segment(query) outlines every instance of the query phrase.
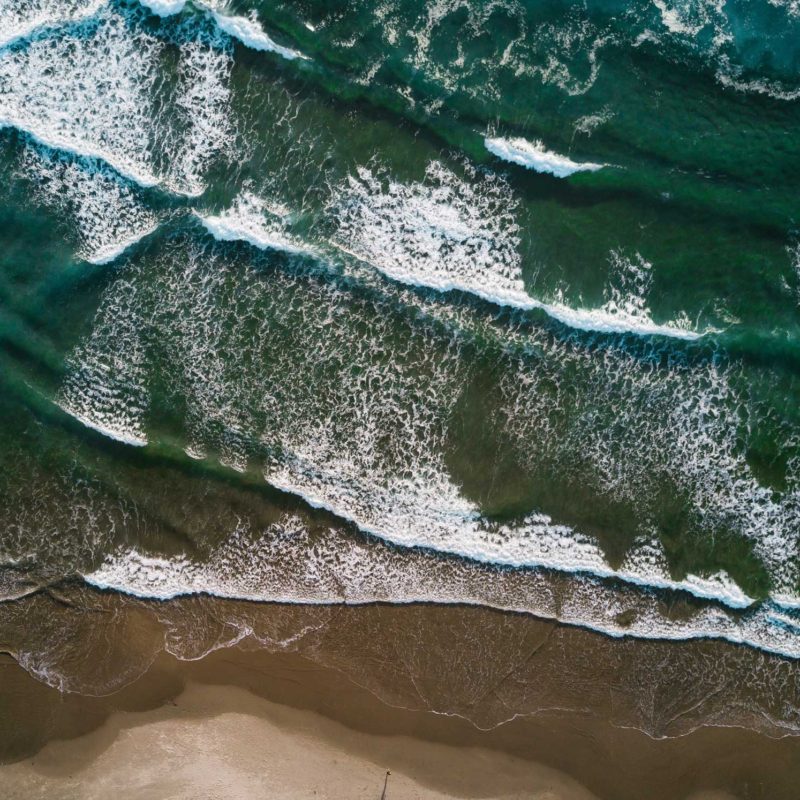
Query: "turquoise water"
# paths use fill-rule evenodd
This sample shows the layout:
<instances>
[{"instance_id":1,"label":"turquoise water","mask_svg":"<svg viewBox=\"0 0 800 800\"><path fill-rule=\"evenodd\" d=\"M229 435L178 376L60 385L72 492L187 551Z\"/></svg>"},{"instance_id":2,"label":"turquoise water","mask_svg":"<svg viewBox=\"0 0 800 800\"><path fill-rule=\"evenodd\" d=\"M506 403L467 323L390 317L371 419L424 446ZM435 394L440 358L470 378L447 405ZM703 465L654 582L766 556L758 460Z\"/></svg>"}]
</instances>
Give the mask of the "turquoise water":
<instances>
[{"instance_id":1,"label":"turquoise water","mask_svg":"<svg viewBox=\"0 0 800 800\"><path fill-rule=\"evenodd\" d=\"M0 0L0 330L2 369L0 590L8 600L68 578L147 598L202 593L234 598L302 602L466 602L524 611L617 636L675 639L720 638L793 659L800 655L800 314L800 243L797 220L800 167L800 8L793 2L572 3L495 1L202 3Z\"/></svg>"}]
</instances>

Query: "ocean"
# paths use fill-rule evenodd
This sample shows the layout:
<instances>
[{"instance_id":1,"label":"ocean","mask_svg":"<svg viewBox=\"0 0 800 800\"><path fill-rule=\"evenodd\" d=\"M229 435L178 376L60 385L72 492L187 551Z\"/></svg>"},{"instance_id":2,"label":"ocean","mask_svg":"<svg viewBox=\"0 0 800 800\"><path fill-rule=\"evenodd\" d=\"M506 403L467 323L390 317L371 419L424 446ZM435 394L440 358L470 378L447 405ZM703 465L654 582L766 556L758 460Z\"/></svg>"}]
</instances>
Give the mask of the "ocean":
<instances>
[{"instance_id":1,"label":"ocean","mask_svg":"<svg viewBox=\"0 0 800 800\"><path fill-rule=\"evenodd\" d=\"M73 629L64 592L155 614L166 650L192 657L258 636L259 603L296 605L288 643L340 604L482 606L518 620L487 634L478 662L512 645L528 617L555 623L566 638L590 636L607 663L669 664L660 707L640 673L629 690L644 697L615 715L657 737L713 723L800 733L800 4L795 0L583 0L292 0L0 0L0 647L48 684L96 694L130 681L140 667L124 662L87 672L77 655L98 645L83 621ZM712 707L684 698L691 715L671 714L682 673L713 694L715 676L715 663L725 687ZM531 709L517 697L481 717L489 725ZM207 622L186 627L186 607L194 602ZM563 658L551 660L550 675L571 668Z\"/></svg>"}]
</instances>

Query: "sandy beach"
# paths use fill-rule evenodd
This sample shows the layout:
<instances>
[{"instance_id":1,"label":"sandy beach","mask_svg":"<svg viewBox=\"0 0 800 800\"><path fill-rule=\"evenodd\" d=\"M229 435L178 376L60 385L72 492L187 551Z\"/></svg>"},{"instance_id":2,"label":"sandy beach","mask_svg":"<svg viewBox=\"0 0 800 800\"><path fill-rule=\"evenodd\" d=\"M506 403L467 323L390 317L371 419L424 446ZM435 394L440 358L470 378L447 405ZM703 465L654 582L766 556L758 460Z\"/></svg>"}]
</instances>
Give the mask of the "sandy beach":
<instances>
[{"instance_id":1,"label":"sandy beach","mask_svg":"<svg viewBox=\"0 0 800 800\"><path fill-rule=\"evenodd\" d=\"M271 653L234 647L221 649L197 661L181 661L161 653L144 675L111 695L95 697L56 690L31 677L9 655L0 657L0 737L3 746L0 776L6 797L22 800L30 798L143 800L151 798L381 798L388 769L385 800L408 798L535 798L539 800L627 799L746 800L793 800L800 776L795 738L776 739L738 728L701 728L686 736L657 740L638 731L616 727L591 714L549 712L522 717L484 731L462 717L389 706L342 672L293 653Z\"/></svg>"},{"instance_id":2,"label":"sandy beach","mask_svg":"<svg viewBox=\"0 0 800 800\"><path fill-rule=\"evenodd\" d=\"M143 800L162 798L226 798L244 800L255 798L380 798L386 781L386 800L436 799L470 797L535 798L553 800L589 800L596 796L560 771L481 748L460 748L437 743L428 743L406 736L375 736L355 731L312 712L275 704L233 687L209 687L192 683L171 703L153 711L114 713L98 730L73 740L50 743L32 758L2 768L6 798L58 798L62 800L92 800L113 797Z\"/></svg>"}]
</instances>

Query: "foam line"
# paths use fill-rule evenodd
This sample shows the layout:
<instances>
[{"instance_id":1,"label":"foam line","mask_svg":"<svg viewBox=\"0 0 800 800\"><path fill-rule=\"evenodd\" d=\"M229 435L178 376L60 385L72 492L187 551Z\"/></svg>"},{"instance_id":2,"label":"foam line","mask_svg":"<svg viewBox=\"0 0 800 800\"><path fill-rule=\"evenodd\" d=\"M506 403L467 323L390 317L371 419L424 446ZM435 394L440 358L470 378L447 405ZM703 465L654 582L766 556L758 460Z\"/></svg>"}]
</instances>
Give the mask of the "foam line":
<instances>
[{"instance_id":1,"label":"foam line","mask_svg":"<svg viewBox=\"0 0 800 800\"><path fill-rule=\"evenodd\" d=\"M105 265L114 261L118 258L126 251L140 241L150 235L158 229L160 223L154 223L146 229L133 233L128 237L100 248L86 258L86 262L96 265Z\"/></svg>"},{"instance_id":2,"label":"foam line","mask_svg":"<svg viewBox=\"0 0 800 800\"><path fill-rule=\"evenodd\" d=\"M225 242L242 241L262 250L277 250L292 254L314 254L314 250L286 232L281 221L274 218L270 219L263 201L251 194L245 193L237 198L232 208L220 215L204 215L197 212L192 212L203 226L216 240Z\"/></svg>"},{"instance_id":3,"label":"foam line","mask_svg":"<svg viewBox=\"0 0 800 800\"><path fill-rule=\"evenodd\" d=\"M228 15L222 13L216 9L217 3L212 2L206 3L198 1L194 4L199 8L207 11L221 30L230 36L238 40L247 47L256 51L273 52L289 60L302 59L306 60L308 57L297 51L276 43L261 27L256 20L240 16ZM160 17L172 16L181 12L186 4L186 0L139 0L139 2Z\"/></svg>"},{"instance_id":4,"label":"foam line","mask_svg":"<svg viewBox=\"0 0 800 800\"><path fill-rule=\"evenodd\" d=\"M132 446L142 447L148 442L145 423L150 401L150 393L145 380L146 374L145 355L143 351L146 324L141 313L138 287L123 278L126 290L119 295L106 298L94 318L92 332L78 344L65 360L65 374L61 389L52 402L86 426L108 437ZM108 351L108 342L114 342L125 354L121 357Z\"/></svg>"},{"instance_id":5,"label":"foam line","mask_svg":"<svg viewBox=\"0 0 800 800\"><path fill-rule=\"evenodd\" d=\"M177 588L160 594L154 571L150 572L153 588L148 589L144 584L120 582L111 577L102 567L98 572L82 576L87 583L101 590L118 592L143 599L167 600L194 595L204 595L223 599L303 605L327 605L341 603L348 605L368 605L376 603L388 603L392 605L406 605L422 603L476 606L520 614L531 614L542 619L549 619L562 624L585 629L616 639L628 638L661 641L721 640L791 659L800 659L800 647L792 637L784 641L777 641L758 635L758 630L722 632L713 628L665 626L661 627L655 614L640 625L629 627L618 625L596 613L581 613L584 609L567 608L559 612L550 612L536 605L527 606L501 601L489 602L460 595L457 591L440 590L408 597L385 597L383 592L375 592L356 599L299 597L296 591L288 590L282 594L271 594L267 597L234 594L210 587L196 588ZM758 621L769 623L768 614Z\"/></svg>"},{"instance_id":6,"label":"foam line","mask_svg":"<svg viewBox=\"0 0 800 800\"><path fill-rule=\"evenodd\" d=\"M277 233L260 232L238 225L233 221L223 216L203 216L194 212L206 230L218 241L224 242L243 241L261 250L276 250L294 254L301 254L310 253L308 249L297 246Z\"/></svg>"},{"instance_id":7,"label":"foam line","mask_svg":"<svg viewBox=\"0 0 800 800\"><path fill-rule=\"evenodd\" d=\"M661 600L645 587L617 588L588 575L566 584L557 574L534 570L493 573L488 581L484 566L456 559L441 559L421 551L388 548L376 543L363 542L333 530L311 537L300 519L288 515L265 530L253 531L243 523L201 564L185 556L166 558L127 548L107 557L100 567L82 577L93 586L141 597L165 600L187 595L202 594L231 599L306 604L390 602L394 604L421 602L479 605L551 619L611 636L680 641L704 638L720 639L792 658L800 657L798 621L790 616L786 622L769 603L742 614L713 607L698 608L686 619L665 618L660 608ZM626 625L618 621L625 615L632 618Z\"/></svg>"},{"instance_id":8,"label":"foam line","mask_svg":"<svg viewBox=\"0 0 800 800\"><path fill-rule=\"evenodd\" d=\"M397 270L380 268L369 262L362 253L332 241L333 246L342 252L366 262L391 279L412 287L433 289L444 293L452 291L464 291L492 304L525 310L539 310L566 326L582 331L612 334L631 334L643 336L664 336L690 341L699 339L705 334L671 325L662 325L643 319L628 318L603 309L575 309L562 304L549 304L532 298L524 292L506 291L491 291L478 287L468 287L456 280L421 280ZM260 249L272 249L299 254L316 254L312 248L294 243L278 233L259 232L225 215L217 216L194 213L207 230L217 241L244 241Z\"/></svg>"},{"instance_id":9,"label":"foam line","mask_svg":"<svg viewBox=\"0 0 800 800\"><path fill-rule=\"evenodd\" d=\"M630 317L600 308L591 309L573 308L561 303L547 303L531 297L524 292L496 291L474 286L467 286L456 280L447 281L409 275L399 270L379 267L372 263L359 251L346 248L334 242L337 249L366 262L391 279L410 287L432 289L442 292L459 291L465 292L495 305L519 309L524 311L539 310L568 327L581 331L608 334L632 334L642 336L664 336L689 341L695 341L714 331L699 332L667 324L659 324L647 319Z\"/></svg>"},{"instance_id":10,"label":"foam line","mask_svg":"<svg viewBox=\"0 0 800 800\"><path fill-rule=\"evenodd\" d=\"M4 16L0 17L0 49L6 48L32 36L41 30L60 25L78 22L90 18L95 14L106 4L106 0L90 0L89 4L65 13L61 6L55 9L47 9L48 13L39 13L23 19L14 20Z\"/></svg>"},{"instance_id":11,"label":"foam line","mask_svg":"<svg viewBox=\"0 0 800 800\"><path fill-rule=\"evenodd\" d=\"M361 167L337 192L328 212L338 220L338 232L332 244L365 262L390 279L409 285L443 291L461 290L495 304L525 310L540 310L571 328L602 333L660 335L693 341L701 336L683 323L659 324L653 321L645 303L651 265L638 256L632 260L619 253L611 253L611 266L629 286L627 292L613 286L605 305L597 309L583 309L534 299L526 292L521 269L513 195L509 186L496 175L479 177L475 172L464 180L436 161L429 163L423 182L403 184Z\"/></svg>"},{"instance_id":12,"label":"foam line","mask_svg":"<svg viewBox=\"0 0 800 800\"><path fill-rule=\"evenodd\" d=\"M222 48L197 41L187 43L181 47L181 61L179 69L179 88L174 104L187 129L183 140L174 153L168 175L163 179L169 189L181 195L194 198L202 195L206 188L206 174L209 163L230 144L234 134L230 118L230 73L233 63L228 47Z\"/></svg>"},{"instance_id":13,"label":"foam line","mask_svg":"<svg viewBox=\"0 0 800 800\"><path fill-rule=\"evenodd\" d=\"M102 148L95 147L86 142L73 142L69 138L60 136L28 126L25 122L8 117L0 116L0 129L11 128L19 131L35 143L46 148L79 158L99 161L111 168L121 177L145 189L158 188L169 195L191 198L197 197L202 191L191 191L172 184L168 185L152 172L135 166L129 162L119 158L113 153Z\"/></svg>"},{"instance_id":14,"label":"foam line","mask_svg":"<svg viewBox=\"0 0 800 800\"><path fill-rule=\"evenodd\" d=\"M86 427L116 441L135 447L142 447L147 445L147 438L136 436L110 426L105 425L72 408L61 402L54 402L60 409L78 421Z\"/></svg>"},{"instance_id":15,"label":"foam line","mask_svg":"<svg viewBox=\"0 0 800 800\"><path fill-rule=\"evenodd\" d=\"M725 573L674 579L656 528L644 528L622 565L610 565L597 539L537 512L507 524L485 518L478 503L465 494L444 460L449 422L471 372L458 339L423 325L404 330L388 321L384 300L357 297L274 270L268 286L248 269L232 268L224 251L200 246L163 265L164 274L154 285L152 272L136 264L108 290L99 317L104 326L73 359L75 376L65 396L94 422L141 437L149 408L147 341L157 336L169 349L176 389L186 401L186 451L242 470L260 460L255 448L277 454L262 461L266 482L330 512L370 536L343 536L390 555L376 568L371 555L350 575L343 560L345 543L332 548L336 559L312 548L306 570L303 561L287 563L300 534L277 538L259 562L260 530L234 550L196 562L154 564L122 552L87 578L99 585L149 596L204 592L256 599L331 602L446 600L514 608L597 629L610 635L684 639L712 636L790 655L797 652L797 611L754 601ZM579 447L599 479L598 490L627 500L635 490L642 514L649 514L650 475L673 474L697 525L736 514L737 532L751 540L778 591L794 587L792 542L779 534L793 519L754 480L736 447L736 415L726 410L738 402L722 368L707 364L692 372L653 370L615 349L596 361L592 353L572 352L542 333L542 356L531 362L524 354L497 365L497 407L513 452L548 448L558 469L560 443ZM440 237L447 235L447 253L456 251L463 237L474 243L487 271L497 263L490 251L491 236L502 232L468 216L446 213L421 190L409 192L399 186L387 211L399 217L416 253L436 255ZM549 402L560 408L561 398L539 391L542 383L576 394L575 422L548 430ZM397 199L424 209L434 236L421 248L397 207ZM282 220L284 212L264 211L259 199L245 193L233 204L239 217ZM622 291L647 282L647 266L637 259L626 265ZM711 603L685 603L686 616L665 614L664 599L692 594ZM589 412L614 413L621 430L610 438ZM268 323L243 327L231 339L229 329L243 319L270 320L281 313L281 336ZM434 564L457 564L458 574L450 583L426 571ZM475 200L457 184L445 184L437 198ZM410 574L394 566L393 558L421 564ZM157 327L142 334L142 320L159 320ZM329 579L320 585L315 568L328 568ZM562 594L553 604L552 585L556 581ZM376 247L393 246L378 234ZM637 598L634 610L620 598Z\"/></svg>"},{"instance_id":16,"label":"foam line","mask_svg":"<svg viewBox=\"0 0 800 800\"><path fill-rule=\"evenodd\" d=\"M205 190L203 175L209 161L230 141L229 106L229 78L232 61L229 46L218 47L199 40L187 42L180 47L179 80L169 108L163 114L152 104L163 72L164 43L142 26L132 26L127 16L108 7L84 31L71 30L43 39L35 39L24 49L0 50L0 93L4 100L0 109L0 127L15 128L37 144L62 153L102 162L127 180L144 188L159 188L174 195L197 197ZM162 175L156 166L155 152L165 149L170 171Z\"/></svg>"},{"instance_id":17,"label":"foam line","mask_svg":"<svg viewBox=\"0 0 800 800\"><path fill-rule=\"evenodd\" d=\"M576 162L569 158L548 150L538 141L532 143L522 138L487 138L483 139L487 150L502 159L542 173L546 173L559 178L565 178L577 172L591 172L599 170L608 165L589 162Z\"/></svg>"},{"instance_id":18,"label":"foam line","mask_svg":"<svg viewBox=\"0 0 800 800\"><path fill-rule=\"evenodd\" d=\"M140 4L144 6L157 16L164 17L171 16L180 13L184 8L186 4L186 0L139 0Z\"/></svg>"},{"instance_id":19,"label":"foam line","mask_svg":"<svg viewBox=\"0 0 800 800\"><path fill-rule=\"evenodd\" d=\"M276 488L299 497L312 507L325 510L354 525L363 532L388 543L429 548L439 552L488 565L498 565L521 569L548 569L571 575L584 575L606 580L614 579L648 590L654 589L686 592L701 599L715 601L734 609L744 609L755 603L724 571L705 578L689 574L684 580L676 581L652 571L647 574L640 573L631 565L627 568L613 569L607 563L599 547L567 526L553 524L547 515L531 515L528 520L531 535L525 539L524 556L515 555L499 546L485 541L482 546L470 536L470 548L459 545L456 538L449 540L446 548L431 540L409 538L385 531L353 514L346 504L330 499L308 487L291 482L283 471L282 476L268 475L267 482Z\"/></svg>"},{"instance_id":20,"label":"foam line","mask_svg":"<svg viewBox=\"0 0 800 800\"><path fill-rule=\"evenodd\" d=\"M34 198L71 219L79 246L78 254L92 264L106 264L117 258L129 247L154 231L159 225L159 217L144 205L132 187L101 163L70 158L54 151L29 144L21 159L21 168L25 177L34 183Z\"/></svg>"},{"instance_id":21,"label":"foam line","mask_svg":"<svg viewBox=\"0 0 800 800\"><path fill-rule=\"evenodd\" d=\"M144 188L151 188L159 185L160 181L154 174L133 165L117 157L111 152L86 142L77 142L68 137L58 135L53 131L38 129L12 114L6 112L6 116L0 116L0 129L6 127L18 130L29 136L33 141L45 147L83 158L95 159L103 162L113 169L120 175Z\"/></svg>"},{"instance_id":22,"label":"foam line","mask_svg":"<svg viewBox=\"0 0 800 800\"><path fill-rule=\"evenodd\" d=\"M368 263L386 276L403 284L445 292L457 290L465 291L493 304L526 310L540 310L567 326L583 331L620 334L659 335L688 340L696 340L704 334L670 325L659 325L644 317L629 315L606 309L574 309L562 304L549 304L530 297L520 287L489 287L469 284L457 278L448 279L435 275L410 275L396 262L391 265L375 265L363 252L350 249L337 242L331 242L337 249ZM251 212L245 212L240 206L220 215L205 215L193 212L208 232L218 241L244 241L260 249L274 249L296 254L315 254L316 250L292 238L275 225L270 229Z\"/></svg>"},{"instance_id":23,"label":"foam line","mask_svg":"<svg viewBox=\"0 0 800 800\"><path fill-rule=\"evenodd\" d=\"M642 336L658 335L687 340L697 340L705 334L669 325L658 324L649 320L628 318L600 309L576 309L560 304L549 304L531 299L529 307L541 309L550 316L568 326L579 330L621 334L630 333Z\"/></svg>"},{"instance_id":24,"label":"foam line","mask_svg":"<svg viewBox=\"0 0 800 800\"><path fill-rule=\"evenodd\" d=\"M249 48L258 51L273 52L289 60L302 59L306 60L307 56L295 50L280 45L270 38L256 21L238 16L228 16L211 9L211 15L221 30L233 37Z\"/></svg>"}]
</instances>

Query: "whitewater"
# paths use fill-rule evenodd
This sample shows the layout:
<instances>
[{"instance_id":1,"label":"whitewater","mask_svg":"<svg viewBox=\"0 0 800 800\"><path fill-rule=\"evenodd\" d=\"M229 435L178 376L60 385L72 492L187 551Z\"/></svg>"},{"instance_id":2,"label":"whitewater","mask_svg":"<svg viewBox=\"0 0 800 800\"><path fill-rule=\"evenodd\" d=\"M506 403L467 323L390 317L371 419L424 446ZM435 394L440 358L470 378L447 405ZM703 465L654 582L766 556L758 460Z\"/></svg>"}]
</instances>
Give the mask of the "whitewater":
<instances>
[{"instance_id":1,"label":"whitewater","mask_svg":"<svg viewBox=\"0 0 800 800\"><path fill-rule=\"evenodd\" d=\"M792 362L766 348L748 361L725 349L738 335L792 340L800 288L792 206L792 141L792 87L777 46L774 73L760 78L734 26L716 6L695 18L658 3L632 8L633 38L602 15L520 23L525 11L514 4L508 30L520 30L495 58L479 57L485 18L467 3L468 34L452 59L436 51L444 7L409 25L401 4L390 4L348 40L324 7L306 20L286 9L236 14L219 2L0 1L0 129L10 203L48 248L24 277L38 284L7 302L31 363L18 370L63 452L60 471L93 472L86 485L108 481L120 498L134 496L118 527L92 511L97 528L31 545L20 525L0 550L9 569L40 547L60 570L99 588L166 601L186 594L290 603L465 603L536 615L618 638L727 641L791 659L800 658L800 464ZM265 490L293 508L324 511L330 527L314 539L297 512L230 530L180 531L165 553L137 539L141 473L160 459L192 475ZM704 91L737 122L722 145L692 116L678 147L672 139L688 101L664 91L665 130L647 131L614 84L643 74L613 61L616 54L708 76L690 95L698 108ZM48 302L64 317L63 337L36 351ZM38 464L29 474L48 475L39 447L14 441L6 448ZM742 132L762 124L752 158L740 157ZM72 536L81 555L59 560L49 550ZM533 84L539 106L517 114L519 99ZM748 118L742 96L773 104ZM672 616L673 600L689 610Z\"/></svg>"}]
</instances>

